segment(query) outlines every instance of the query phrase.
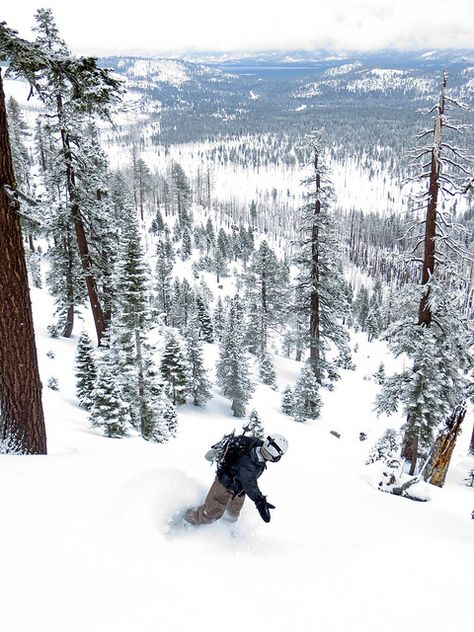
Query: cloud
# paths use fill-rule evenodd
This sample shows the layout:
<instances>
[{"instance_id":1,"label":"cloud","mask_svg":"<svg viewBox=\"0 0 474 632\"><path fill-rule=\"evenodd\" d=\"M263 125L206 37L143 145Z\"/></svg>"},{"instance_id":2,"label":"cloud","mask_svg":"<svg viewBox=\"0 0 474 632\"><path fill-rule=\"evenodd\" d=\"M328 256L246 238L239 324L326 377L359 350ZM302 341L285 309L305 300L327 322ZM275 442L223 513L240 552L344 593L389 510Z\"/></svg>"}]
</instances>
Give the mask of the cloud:
<instances>
[{"instance_id":1,"label":"cloud","mask_svg":"<svg viewBox=\"0 0 474 632\"><path fill-rule=\"evenodd\" d=\"M66 3L62 0L49 0L46 4L51 7L63 37L75 52L100 53L177 52L185 50L247 50L317 48L348 50L455 48L474 48L474 2L469 0L397 0L393 3L385 0L291 0L284 3L273 0L241 0L223 5L222 0L182 0L178 2L163 1L151 4L146 0L134 0L123 8L114 2L95 0L83 0L77 4ZM37 0L20 0L2 8L2 18L27 37L38 4Z\"/></svg>"}]
</instances>

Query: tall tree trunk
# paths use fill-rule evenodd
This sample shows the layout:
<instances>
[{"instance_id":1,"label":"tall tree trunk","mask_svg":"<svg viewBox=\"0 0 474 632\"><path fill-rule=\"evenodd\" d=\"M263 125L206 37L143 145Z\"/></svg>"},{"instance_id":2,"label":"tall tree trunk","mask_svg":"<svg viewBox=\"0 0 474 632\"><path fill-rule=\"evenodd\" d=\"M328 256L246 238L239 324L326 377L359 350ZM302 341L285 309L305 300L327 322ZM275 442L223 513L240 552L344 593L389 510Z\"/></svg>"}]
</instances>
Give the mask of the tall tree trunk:
<instances>
[{"instance_id":1,"label":"tall tree trunk","mask_svg":"<svg viewBox=\"0 0 474 632\"><path fill-rule=\"evenodd\" d=\"M136 354L138 371L138 394L139 400L140 422L140 428L142 437L146 437L146 411L145 396L144 381L143 364L140 334L140 330L136 328L135 333Z\"/></svg>"},{"instance_id":2,"label":"tall tree trunk","mask_svg":"<svg viewBox=\"0 0 474 632\"><path fill-rule=\"evenodd\" d=\"M57 108L61 129L61 136L66 168L67 186L70 204L70 208L82 265L84 271L87 289L93 315L99 346L105 331L105 322L102 308L99 297L95 278L93 274L87 239L83 222L77 198L75 173L72 159L72 155L68 133L62 123L63 117L63 107L61 95L57 95Z\"/></svg>"},{"instance_id":3,"label":"tall tree trunk","mask_svg":"<svg viewBox=\"0 0 474 632\"><path fill-rule=\"evenodd\" d=\"M261 348L260 350L262 355L266 352L267 348L267 330L268 316L267 293L267 287L266 278L265 263L263 262L262 268L261 289L261 308L262 312L261 321Z\"/></svg>"},{"instance_id":4,"label":"tall tree trunk","mask_svg":"<svg viewBox=\"0 0 474 632\"><path fill-rule=\"evenodd\" d=\"M444 485L452 454L461 425L465 417L466 411L466 407L462 405L456 408L443 429L439 434L436 440L431 457L426 467L424 474L424 479L430 483L439 487Z\"/></svg>"},{"instance_id":5,"label":"tall tree trunk","mask_svg":"<svg viewBox=\"0 0 474 632\"><path fill-rule=\"evenodd\" d=\"M320 176L318 172L318 154L315 150L314 163L314 169L316 176L316 190L315 213L315 218L312 229L312 240L311 244L312 250L311 280L310 315L310 363L315 376L318 382L321 382L320 355L320 308L319 285L319 233L317 223L317 217L321 210L319 197L320 185Z\"/></svg>"},{"instance_id":6,"label":"tall tree trunk","mask_svg":"<svg viewBox=\"0 0 474 632\"><path fill-rule=\"evenodd\" d=\"M74 310L75 306L74 301L73 261L73 256L70 231L68 228L64 240L64 248L67 258L67 266L65 278L67 291L67 313L66 322L62 334L63 337L70 338L72 334L74 323Z\"/></svg>"},{"instance_id":7,"label":"tall tree trunk","mask_svg":"<svg viewBox=\"0 0 474 632\"><path fill-rule=\"evenodd\" d=\"M7 121L2 79L0 70L0 250L1 254L0 277L0 440L11 441L20 447L23 452L33 454L47 454L46 434L41 396L42 387L39 373L26 265L19 217L15 212L14 204L7 195L4 186L14 188L13 168Z\"/></svg>"},{"instance_id":8,"label":"tall tree trunk","mask_svg":"<svg viewBox=\"0 0 474 632\"><path fill-rule=\"evenodd\" d=\"M413 476L416 472L416 468L418 457L418 447L419 441L418 434L413 432L408 429L405 434L402 446L401 456L405 459L410 462L410 469L409 474Z\"/></svg>"},{"instance_id":9,"label":"tall tree trunk","mask_svg":"<svg viewBox=\"0 0 474 632\"><path fill-rule=\"evenodd\" d=\"M469 454L474 456L474 426L473 424L473 429L472 431L470 445L469 450Z\"/></svg>"},{"instance_id":10,"label":"tall tree trunk","mask_svg":"<svg viewBox=\"0 0 474 632\"><path fill-rule=\"evenodd\" d=\"M445 107L445 90L447 82L447 75L445 74L442 82L437 116L435 121L433 145L431 153L431 161L427 210L425 224L424 249L422 276L422 285L426 285L433 274L435 266L435 250L436 226L438 199L440 185L439 180L441 169L440 159L441 147L442 131ZM420 301L418 324L425 326L430 326L432 318L431 310L429 306L429 290L425 290Z\"/></svg>"}]
</instances>

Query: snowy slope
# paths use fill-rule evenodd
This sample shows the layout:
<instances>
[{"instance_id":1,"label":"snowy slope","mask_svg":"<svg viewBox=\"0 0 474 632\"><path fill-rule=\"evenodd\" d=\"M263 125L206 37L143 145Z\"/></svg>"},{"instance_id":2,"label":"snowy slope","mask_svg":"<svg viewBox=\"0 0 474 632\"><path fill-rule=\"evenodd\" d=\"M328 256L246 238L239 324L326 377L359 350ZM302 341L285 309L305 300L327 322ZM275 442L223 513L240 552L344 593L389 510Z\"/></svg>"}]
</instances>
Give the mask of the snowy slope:
<instances>
[{"instance_id":1,"label":"snowy slope","mask_svg":"<svg viewBox=\"0 0 474 632\"><path fill-rule=\"evenodd\" d=\"M180 407L178 439L164 445L148 444L136 435L122 440L105 439L89 428L86 416L75 401L71 367L76 341L46 338L46 325L51 321L52 302L39 290L32 290L43 381L53 374L59 379L60 391L44 390L49 447L48 457L1 456L2 512L0 523L0 608L5 632L156 632L184 632L190 629L225 630L260 629L334 632L467 631L472 629L471 597L474 562L473 490L464 486L461 479L474 460L465 456L470 432L466 431L458 443L446 487L432 490L430 503L416 503L376 491L369 483L377 477L373 467L363 466L368 450L387 425L397 425L401 420L375 419L371 405L378 386L369 378L383 359L389 372L393 367L382 342L368 344L362 334L357 334L356 372L345 372L333 392L325 392L322 419L302 425L279 413L280 394L260 384L250 405L259 411L267 431L283 432L291 444L287 455L279 464L271 464L261 479L261 489L276 506L270 525L262 522L251 502L246 505L235 535L223 522L186 531L169 528L168 519L174 511L201 501L214 475L203 455L210 444L240 422L230 416L229 402L216 391L207 408ZM276 358L279 389L295 381L300 365L284 358ZM205 347L210 372L218 351L213 344ZM368 433L369 441L359 442L360 431ZM340 440L330 434L331 429L341 433Z\"/></svg>"}]
</instances>

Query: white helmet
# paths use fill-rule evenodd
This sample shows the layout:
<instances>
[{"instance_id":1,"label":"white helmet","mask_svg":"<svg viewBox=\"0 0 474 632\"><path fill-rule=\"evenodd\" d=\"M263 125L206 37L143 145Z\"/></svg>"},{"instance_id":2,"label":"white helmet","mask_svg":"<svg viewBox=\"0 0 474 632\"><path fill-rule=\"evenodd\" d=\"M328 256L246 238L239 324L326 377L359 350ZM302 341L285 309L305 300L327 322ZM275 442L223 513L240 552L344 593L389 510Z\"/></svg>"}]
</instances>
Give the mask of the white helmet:
<instances>
[{"instance_id":1,"label":"white helmet","mask_svg":"<svg viewBox=\"0 0 474 632\"><path fill-rule=\"evenodd\" d=\"M278 434L272 434L267 437L264 442L261 448L261 452L263 457L267 460L275 462L280 460L281 456L287 451L288 447L288 443L287 439L283 436Z\"/></svg>"}]
</instances>

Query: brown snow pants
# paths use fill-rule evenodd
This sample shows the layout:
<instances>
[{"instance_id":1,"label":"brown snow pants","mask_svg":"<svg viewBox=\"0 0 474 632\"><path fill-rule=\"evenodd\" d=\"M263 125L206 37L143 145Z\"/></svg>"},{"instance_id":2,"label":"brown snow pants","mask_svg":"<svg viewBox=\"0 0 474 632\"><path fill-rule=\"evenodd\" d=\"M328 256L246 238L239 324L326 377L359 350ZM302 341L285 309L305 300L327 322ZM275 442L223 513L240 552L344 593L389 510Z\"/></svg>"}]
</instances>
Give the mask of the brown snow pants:
<instances>
[{"instance_id":1,"label":"brown snow pants","mask_svg":"<svg viewBox=\"0 0 474 632\"><path fill-rule=\"evenodd\" d=\"M233 497L233 493L220 484L216 477L209 491L203 505L197 508L188 510L185 516L186 520L192 524L198 525L211 523L221 518L226 510L231 520L237 520L245 500L245 492Z\"/></svg>"}]
</instances>

